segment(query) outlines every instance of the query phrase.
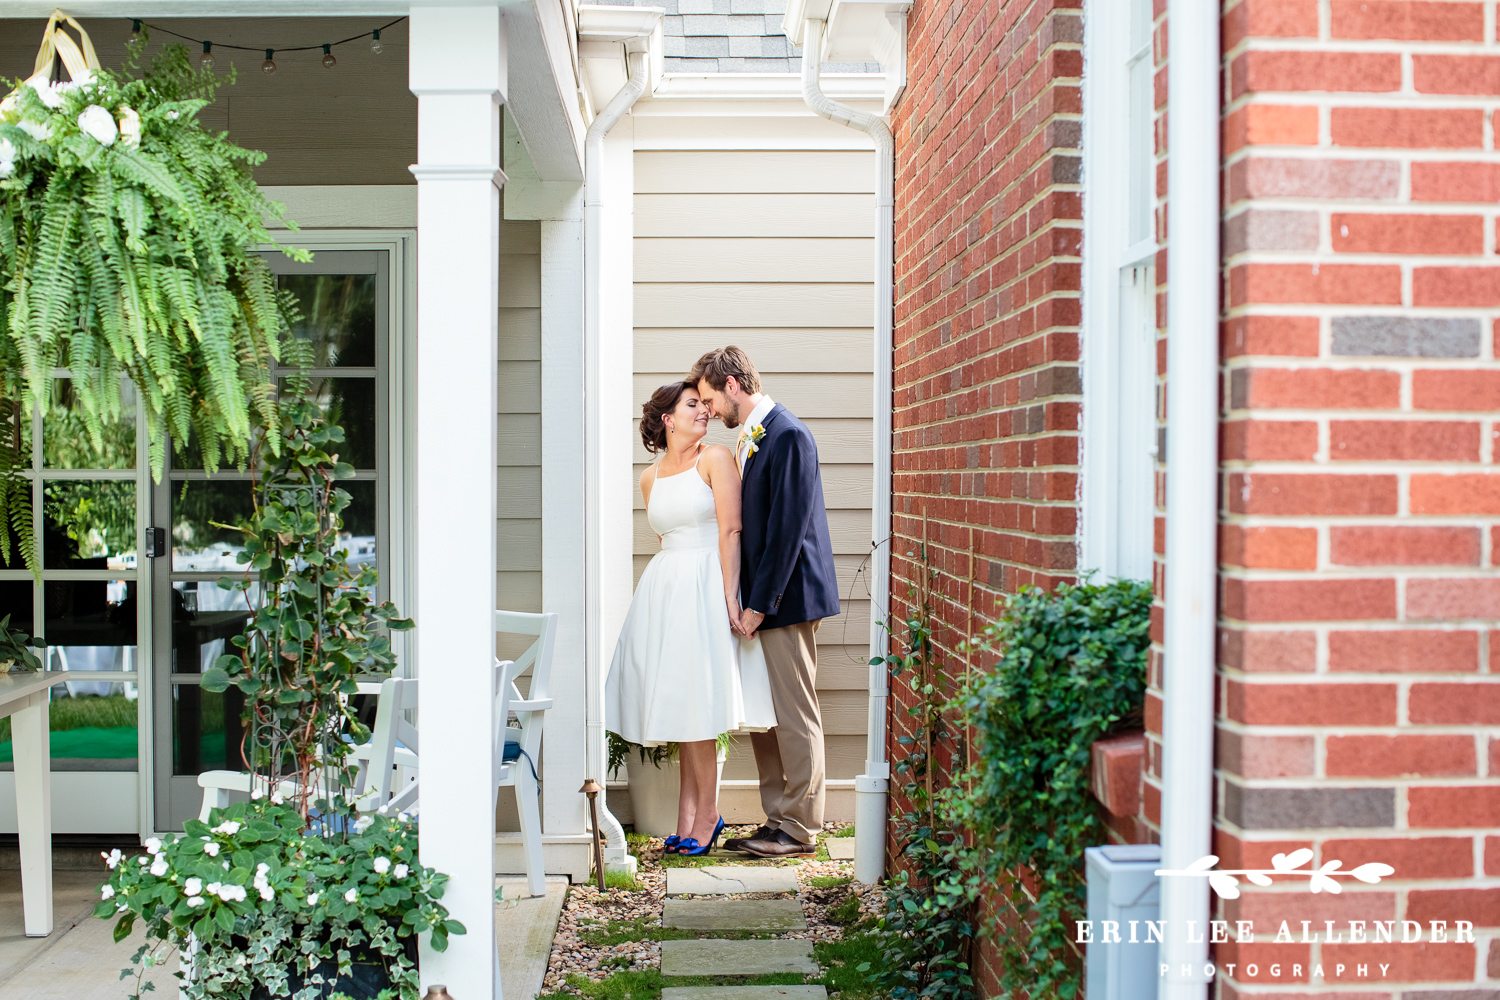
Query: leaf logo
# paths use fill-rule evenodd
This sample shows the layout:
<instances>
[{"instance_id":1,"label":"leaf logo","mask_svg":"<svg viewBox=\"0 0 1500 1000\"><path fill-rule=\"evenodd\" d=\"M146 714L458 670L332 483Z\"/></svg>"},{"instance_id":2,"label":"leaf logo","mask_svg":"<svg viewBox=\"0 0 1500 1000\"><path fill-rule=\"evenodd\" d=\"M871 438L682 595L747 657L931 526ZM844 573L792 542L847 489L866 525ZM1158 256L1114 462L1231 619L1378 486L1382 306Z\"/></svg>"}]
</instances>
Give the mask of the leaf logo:
<instances>
[{"instance_id":1,"label":"leaf logo","mask_svg":"<svg viewBox=\"0 0 1500 1000\"><path fill-rule=\"evenodd\" d=\"M1214 870L1219 858L1214 855L1205 855L1182 869L1159 869L1154 873L1159 876L1206 877L1215 894L1222 899L1234 899L1240 896L1239 879L1235 876L1242 876L1257 886L1271 886L1275 876L1307 877L1309 892L1339 894L1343 887L1334 876L1349 876L1368 884L1377 884L1383 878L1394 874L1394 867L1376 862L1363 864L1350 871L1342 871L1342 860L1330 859L1317 869L1302 868L1314 858L1314 851L1305 848L1289 853L1279 853L1273 856L1271 869Z\"/></svg>"}]
</instances>

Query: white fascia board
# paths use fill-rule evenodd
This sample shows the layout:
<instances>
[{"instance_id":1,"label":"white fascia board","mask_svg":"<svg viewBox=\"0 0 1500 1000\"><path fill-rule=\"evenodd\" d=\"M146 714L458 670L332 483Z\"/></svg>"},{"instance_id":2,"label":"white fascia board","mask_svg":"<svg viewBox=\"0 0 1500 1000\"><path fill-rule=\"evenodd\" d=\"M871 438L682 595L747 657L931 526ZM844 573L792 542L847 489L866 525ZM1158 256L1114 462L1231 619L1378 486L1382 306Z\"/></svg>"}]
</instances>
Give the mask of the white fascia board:
<instances>
[{"instance_id":1,"label":"white fascia board","mask_svg":"<svg viewBox=\"0 0 1500 1000\"><path fill-rule=\"evenodd\" d=\"M804 21L808 19L828 21L833 0L788 0L787 8L782 25L783 32L794 45L802 45Z\"/></svg>"},{"instance_id":2,"label":"white fascia board","mask_svg":"<svg viewBox=\"0 0 1500 1000\"><path fill-rule=\"evenodd\" d=\"M804 107L799 74L793 73L741 74L729 73L707 74L669 73L664 76L652 96L654 100L683 98L729 100L791 100ZM825 74L820 77L825 94L844 101L880 101L884 95L884 74Z\"/></svg>"}]
</instances>

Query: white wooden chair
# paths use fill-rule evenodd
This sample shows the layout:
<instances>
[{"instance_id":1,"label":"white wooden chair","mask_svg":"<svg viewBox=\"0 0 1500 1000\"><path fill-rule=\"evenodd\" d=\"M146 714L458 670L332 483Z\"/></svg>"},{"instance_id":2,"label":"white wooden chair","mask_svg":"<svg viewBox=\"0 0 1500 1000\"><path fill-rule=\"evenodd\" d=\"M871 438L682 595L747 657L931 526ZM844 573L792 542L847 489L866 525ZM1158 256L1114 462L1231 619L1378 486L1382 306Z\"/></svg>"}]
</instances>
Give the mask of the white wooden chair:
<instances>
[{"instance_id":1,"label":"white wooden chair","mask_svg":"<svg viewBox=\"0 0 1500 1000\"><path fill-rule=\"evenodd\" d=\"M378 694L377 711L370 742L352 748L350 755L358 764L355 788L357 808L367 812L393 800L391 795L407 791L399 783L416 764L417 730L405 721L404 710L416 706L417 680L391 678L382 682L358 684L360 694ZM212 809L228 807L231 793L250 794L253 775L240 771L214 770L201 773L196 780L204 792L199 818L207 823ZM297 782L291 778L279 782L277 792L289 799L297 793ZM372 769L372 758L380 760L385 766ZM318 796L326 795L328 789L319 787ZM410 786L414 800L415 781ZM393 816L400 808L387 812Z\"/></svg>"},{"instance_id":2,"label":"white wooden chair","mask_svg":"<svg viewBox=\"0 0 1500 1000\"><path fill-rule=\"evenodd\" d=\"M550 674L558 624L558 614L495 611L495 632L535 636L535 641L512 664L497 663L497 670L504 668L504 675L496 678L495 766L498 786L514 788L530 895L543 895L546 891L539 795L538 765L545 711L554 705L549 695ZM525 698L515 682L529 671L531 681ZM516 725L509 725L509 715L516 715Z\"/></svg>"}]
</instances>

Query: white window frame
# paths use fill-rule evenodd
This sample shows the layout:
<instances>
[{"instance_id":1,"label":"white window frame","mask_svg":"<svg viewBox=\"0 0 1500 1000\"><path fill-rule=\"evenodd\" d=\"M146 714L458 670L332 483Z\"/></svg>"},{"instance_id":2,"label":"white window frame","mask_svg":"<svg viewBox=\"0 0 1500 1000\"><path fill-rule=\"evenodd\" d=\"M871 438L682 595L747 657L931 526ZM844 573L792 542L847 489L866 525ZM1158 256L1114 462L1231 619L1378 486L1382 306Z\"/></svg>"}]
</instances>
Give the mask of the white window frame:
<instances>
[{"instance_id":1,"label":"white window frame","mask_svg":"<svg viewBox=\"0 0 1500 1000\"><path fill-rule=\"evenodd\" d=\"M1156 453L1155 277L1153 263L1157 249L1152 226L1143 237L1131 239L1132 202L1131 163L1140 150L1132 147L1132 130L1140 129L1149 140L1152 124L1132 109L1131 66L1143 59L1152 66L1151 32L1146 30L1143 45L1131 22L1140 0L1089 0L1084 11L1082 349L1084 395L1080 495L1079 572L1097 571L1104 580L1127 577L1150 580L1154 546L1154 460ZM1154 170L1147 168L1143 178L1146 191L1154 190Z\"/></svg>"}]
</instances>

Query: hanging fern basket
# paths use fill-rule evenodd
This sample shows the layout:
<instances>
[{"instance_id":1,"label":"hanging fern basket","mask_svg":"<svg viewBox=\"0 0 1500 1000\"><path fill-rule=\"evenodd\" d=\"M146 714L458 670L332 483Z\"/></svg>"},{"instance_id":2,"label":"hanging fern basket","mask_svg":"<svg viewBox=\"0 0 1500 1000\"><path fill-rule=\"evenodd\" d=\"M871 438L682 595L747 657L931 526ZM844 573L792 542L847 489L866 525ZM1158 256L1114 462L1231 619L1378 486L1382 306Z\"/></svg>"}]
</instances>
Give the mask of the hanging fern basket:
<instances>
[{"instance_id":1,"label":"hanging fern basket","mask_svg":"<svg viewBox=\"0 0 1500 1000\"><path fill-rule=\"evenodd\" d=\"M29 442L21 440L22 417L45 404L56 368L68 369L74 406L96 447L122 408L121 380L129 377L142 401L153 477L161 478L168 435L180 445L194 437L207 469L246 462L254 428L279 426L270 366L281 354L293 306L253 248L276 243L264 225L269 218L287 225L282 207L263 198L249 169L265 157L204 128L198 118L220 82L209 69L194 68L184 46L166 47L143 73L136 69L138 42L120 73L101 68L93 46L78 22L58 11L48 22L34 72L0 103L0 414L0 509L19 538L22 558L36 571L35 546L29 524L30 487L15 473L28 463ZM0 558L11 561L8 532L0 531ZM308 252L281 247L293 259L310 260ZM59 59L70 80L54 80ZM264 442L273 451L279 443L273 433Z\"/></svg>"}]
</instances>

